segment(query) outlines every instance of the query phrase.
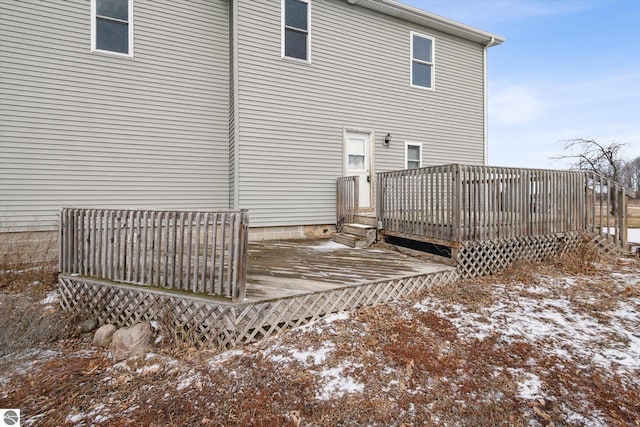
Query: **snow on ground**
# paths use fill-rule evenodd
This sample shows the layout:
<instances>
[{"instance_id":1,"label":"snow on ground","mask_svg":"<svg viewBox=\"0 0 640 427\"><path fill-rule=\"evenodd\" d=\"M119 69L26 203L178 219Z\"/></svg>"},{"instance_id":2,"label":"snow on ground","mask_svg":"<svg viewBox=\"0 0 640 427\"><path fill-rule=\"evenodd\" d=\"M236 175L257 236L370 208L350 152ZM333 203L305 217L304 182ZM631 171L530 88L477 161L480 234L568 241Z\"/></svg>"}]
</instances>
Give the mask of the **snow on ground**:
<instances>
[{"instance_id":1,"label":"snow on ground","mask_svg":"<svg viewBox=\"0 0 640 427\"><path fill-rule=\"evenodd\" d=\"M316 393L316 400L326 400L340 398L349 393L358 393L363 391L364 385L349 374L349 370L363 368L362 364L348 361L333 367L326 363L330 354L336 350L336 345L330 341L326 341L317 346L309 347L302 349L288 345L274 345L266 349L264 353L274 364L286 366L295 362L303 366L307 372L315 376L321 389ZM339 314L315 323L321 323L320 328L329 326L334 321L339 319L344 320L349 317Z\"/></svg>"},{"instance_id":2,"label":"snow on ground","mask_svg":"<svg viewBox=\"0 0 640 427\"><path fill-rule=\"evenodd\" d=\"M640 280L640 271L620 273L613 269L604 282L602 277L578 276L548 276L539 272L535 281L524 283L491 284L492 291L497 297L492 304L473 310L462 304L428 296L413 305L413 311L405 311L401 316L411 321L417 313L433 313L452 322L459 340L481 340L498 335L501 343L524 342L561 361L561 365L582 367L594 366L621 377L631 388L640 388L640 295L637 290ZM318 400L341 399L347 394L363 393L369 386L350 374L349 369L363 367L357 360L333 358L336 346L330 337L336 333L333 323L337 320L352 321L351 326L342 326L354 334L358 327L353 325L357 320L337 315L297 329L300 338L288 343L277 342L265 348L265 352L273 363L285 365L295 362L302 364L309 373L315 376L319 388L315 395ZM531 371L527 368L510 369L513 376L518 378L516 395L537 405L547 399L556 400L546 394L550 387L536 372L537 366L531 366ZM560 404L566 418L577 425L607 425L606 416L585 404L584 408ZM306 333L330 338L313 348L301 347ZM431 384L420 384L406 391L413 394L426 393ZM397 376L399 367L386 367L384 374L390 377ZM399 385L392 379L385 389L388 393ZM442 381L456 382L457 378L441 378ZM635 296L619 298L629 292ZM495 375L501 376L499 367Z\"/></svg>"},{"instance_id":3,"label":"snow on ground","mask_svg":"<svg viewBox=\"0 0 640 427\"><path fill-rule=\"evenodd\" d=\"M588 362L624 374L632 374L640 370L640 298L633 298L625 302L612 302L612 307L598 312L597 316L590 310L581 310L581 306L597 303L590 297L582 300L580 296L562 292L570 288L573 277L552 278L540 277L540 285L532 287L523 283L498 285L498 293L504 296L493 305L483 308L479 314L464 314L464 307L457 305L444 305L434 299L425 299L414 306L421 311L438 313L450 319L458 329L460 334L481 339L499 330L505 340L524 339L532 344L543 345L568 361L581 364ZM615 287L621 294L627 287L637 286L640 281L640 272L619 277ZM618 344L613 348L605 337L615 337ZM587 278L581 286L593 285ZM640 388L640 377L636 381Z\"/></svg>"},{"instance_id":4,"label":"snow on ground","mask_svg":"<svg viewBox=\"0 0 640 427\"><path fill-rule=\"evenodd\" d=\"M526 280L509 280L468 285L464 283L444 286L418 299L400 301L347 313L338 313L240 349L233 349L221 353L191 352L193 359L161 353L148 353L145 358L114 362L105 358L106 367L100 370L101 350L82 350L76 353L42 350L7 356L14 373L0 372L0 399L9 397L2 390L11 385L11 375L23 375L33 371L35 363L69 356L95 358L97 368L82 369L100 375L91 386L91 398L77 401L62 413L62 420L71 425L119 424L149 404L135 398L136 394L151 396L159 406L187 396L202 405L234 399L262 399L269 404L280 398L285 408L298 418L301 407L325 415L357 408L355 414L373 410L367 404L375 402L395 417L416 424L450 423L466 409L475 405L482 410L504 403L506 409L521 404L513 413L525 421L522 425L538 426L551 413L558 424L603 426L611 424L610 407L598 407L605 398L581 396L585 388L555 387L554 378L570 383L597 369L603 390L611 385L633 390L640 390L640 268L628 261L601 268L605 273L592 275L549 274L538 269ZM131 399L124 403L112 394L121 387ZM41 415L34 412L24 425L38 424ZM623 414L637 402L626 397ZM503 363L501 349L515 359ZM55 296L47 293L42 304L48 304ZM487 375L474 383L473 375ZM483 347L473 354L473 347L484 343ZM455 406L458 412L447 413L447 409ZM510 353L519 346L526 351ZM384 416L377 425L387 425ZM309 389L302 406L298 403ZM463 422L474 425L473 417ZM585 387L591 389L590 376ZM548 375L551 370L561 376Z\"/></svg>"},{"instance_id":5,"label":"snow on ground","mask_svg":"<svg viewBox=\"0 0 640 427\"><path fill-rule=\"evenodd\" d=\"M525 373L522 381L518 384L519 386L518 388L519 396L525 399L532 400L540 397L541 395L540 390L542 383L540 379L536 374L530 373Z\"/></svg>"},{"instance_id":6,"label":"snow on ground","mask_svg":"<svg viewBox=\"0 0 640 427\"><path fill-rule=\"evenodd\" d=\"M85 411L67 415L66 421L72 424L76 425L85 419L91 419L93 423L102 423L107 421L112 417L108 414L109 412L107 406L104 404L100 403L91 408L88 412ZM104 415L105 412L108 415Z\"/></svg>"},{"instance_id":7,"label":"snow on ground","mask_svg":"<svg viewBox=\"0 0 640 427\"><path fill-rule=\"evenodd\" d=\"M214 366L220 364L234 357L244 354L244 351L241 349L233 349L235 350L230 350L220 353L209 359L209 365Z\"/></svg>"},{"instance_id":8,"label":"snow on ground","mask_svg":"<svg viewBox=\"0 0 640 427\"><path fill-rule=\"evenodd\" d=\"M343 397L347 393L358 393L364 391L364 385L345 372L347 369L354 368L359 368L364 367L360 364L347 364L336 367L324 369L318 372L318 376L322 379L322 388L316 396L317 399L326 400Z\"/></svg>"},{"instance_id":9,"label":"snow on ground","mask_svg":"<svg viewBox=\"0 0 640 427\"><path fill-rule=\"evenodd\" d=\"M40 304L45 305L51 305L55 303L59 302L59 296L58 291L55 290L47 292L46 296L40 302Z\"/></svg>"},{"instance_id":10,"label":"snow on ground","mask_svg":"<svg viewBox=\"0 0 640 427\"><path fill-rule=\"evenodd\" d=\"M3 362L13 367L11 372L5 371L0 373L0 390L2 390L8 381L7 377L4 376L8 374L17 375L23 375L29 371L35 364L54 359L62 354L59 351L38 349L29 349L0 358ZM0 397L3 393L0 391Z\"/></svg>"},{"instance_id":11,"label":"snow on ground","mask_svg":"<svg viewBox=\"0 0 640 427\"><path fill-rule=\"evenodd\" d=\"M350 248L348 246L329 240L330 241L325 241L315 245L309 246L304 247L310 248L317 251L324 252L328 252L336 250L346 249Z\"/></svg>"}]
</instances>

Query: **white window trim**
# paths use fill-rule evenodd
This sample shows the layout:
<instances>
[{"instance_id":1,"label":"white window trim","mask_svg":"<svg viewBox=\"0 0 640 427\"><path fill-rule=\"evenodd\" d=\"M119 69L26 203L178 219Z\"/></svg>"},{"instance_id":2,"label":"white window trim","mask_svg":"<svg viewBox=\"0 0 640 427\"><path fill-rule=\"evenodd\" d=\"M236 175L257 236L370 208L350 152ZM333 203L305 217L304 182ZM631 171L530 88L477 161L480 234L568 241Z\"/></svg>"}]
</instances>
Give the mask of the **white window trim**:
<instances>
[{"instance_id":1,"label":"white window trim","mask_svg":"<svg viewBox=\"0 0 640 427\"><path fill-rule=\"evenodd\" d=\"M405 169L409 169L409 165L408 150L409 146L418 146L420 150L419 163L419 168L422 168L422 160L423 154L422 143L416 142L410 142L406 141L405 144Z\"/></svg>"},{"instance_id":2,"label":"white window trim","mask_svg":"<svg viewBox=\"0 0 640 427\"><path fill-rule=\"evenodd\" d=\"M281 0L281 59L283 59L303 63L311 63L311 36L312 32L311 11L312 5L310 0L298 0L302 2L307 3L307 24L308 28L307 33L307 59L303 59L291 57L285 55L285 0Z\"/></svg>"},{"instance_id":3,"label":"white window trim","mask_svg":"<svg viewBox=\"0 0 640 427\"><path fill-rule=\"evenodd\" d=\"M133 58L133 4L134 0L128 0L128 43L129 51L127 54L104 50L96 49L96 38L97 34L96 25L96 0L91 0L91 52L102 53L115 56L126 57Z\"/></svg>"},{"instance_id":4,"label":"white window trim","mask_svg":"<svg viewBox=\"0 0 640 427\"><path fill-rule=\"evenodd\" d=\"M435 55L435 42L436 42L434 37L412 31L410 33L410 46L409 53L410 59L409 63L410 77L410 86L416 88L433 91L435 90L435 64L436 60ZM432 60L431 62L427 62L413 58L413 49L414 35L423 38L430 39L432 43L432 50L431 54ZM427 87L413 84L413 65L412 67L414 61L431 66L431 78L430 87Z\"/></svg>"}]
</instances>

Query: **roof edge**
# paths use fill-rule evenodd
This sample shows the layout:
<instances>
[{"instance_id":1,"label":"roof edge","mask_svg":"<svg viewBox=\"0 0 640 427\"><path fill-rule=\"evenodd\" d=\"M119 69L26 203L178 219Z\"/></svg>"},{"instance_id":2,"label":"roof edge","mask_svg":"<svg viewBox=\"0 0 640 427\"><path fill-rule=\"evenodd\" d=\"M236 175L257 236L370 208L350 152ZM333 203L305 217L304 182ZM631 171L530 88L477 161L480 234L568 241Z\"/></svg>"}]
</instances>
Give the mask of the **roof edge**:
<instances>
[{"instance_id":1,"label":"roof edge","mask_svg":"<svg viewBox=\"0 0 640 427\"><path fill-rule=\"evenodd\" d=\"M396 0L345 0L350 4L357 5L411 22L422 25L453 35L482 44L488 47L500 44L506 41L504 37L481 30L412 6L402 3Z\"/></svg>"}]
</instances>

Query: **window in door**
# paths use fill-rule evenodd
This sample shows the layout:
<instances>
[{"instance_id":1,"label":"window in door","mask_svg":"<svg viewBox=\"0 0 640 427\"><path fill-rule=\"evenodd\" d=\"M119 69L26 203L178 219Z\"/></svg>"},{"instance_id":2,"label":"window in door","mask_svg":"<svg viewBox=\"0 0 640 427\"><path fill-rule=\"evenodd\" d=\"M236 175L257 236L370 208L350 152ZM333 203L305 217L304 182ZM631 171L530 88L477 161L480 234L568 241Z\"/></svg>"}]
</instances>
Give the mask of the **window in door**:
<instances>
[{"instance_id":1,"label":"window in door","mask_svg":"<svg viewBox=\"0 0 640 427\"><path fill-rule=\"evenodd\" d=\"M366 154L365 152L366 148L365 144L365 140L360 138L350 138L348 141L348 169L352 171L365 171L365 160Z\"/></svg>"}]
</instances>

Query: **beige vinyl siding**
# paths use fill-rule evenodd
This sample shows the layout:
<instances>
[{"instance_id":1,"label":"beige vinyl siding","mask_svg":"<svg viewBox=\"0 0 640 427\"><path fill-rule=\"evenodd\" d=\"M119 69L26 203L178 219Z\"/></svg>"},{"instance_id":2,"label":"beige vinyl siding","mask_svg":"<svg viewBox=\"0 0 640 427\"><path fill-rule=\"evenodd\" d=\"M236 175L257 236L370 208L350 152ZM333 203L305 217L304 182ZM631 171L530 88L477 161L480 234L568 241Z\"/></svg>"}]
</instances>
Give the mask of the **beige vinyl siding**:
<instances>
[{"instance_id":1,"label":"beige vinyl siding","mask_svg":"<svg viewBox=\"0 0 640 427\"><path fill-rule=\"evenodd\" d=\"M228 208L229 202L229 100L228 1L206 0L188 2L134 0L134 59L90 52L90 2L86 0L51 1L24 0L0 2L0 231L54 228L60 206L189 208L198 209Z\"/></svg>"},{"instance_id":2,"label":"beige vinyl siding","mask_svg":"<svg viewBox=\"0 0 640 427\"><path fill-rule=\"evenodd\" d=\"M316 224L333 222L335 217L335 179L343 174L343 128L375 131L375 172L405 168L405 140L423 144L423 166L456 162L481 164L484 160L483 49L481 45L352 5L342 0L316 0L311 2L311 64L281 59L280 1L257 0L239 3L239 124L240 207L250 209L254 225ZM410 34L412 30L435 38L435 91L410 87ZM382 140L388 132L393 136L390 147L382 147Z\"/></svg>"}]
</instances>

